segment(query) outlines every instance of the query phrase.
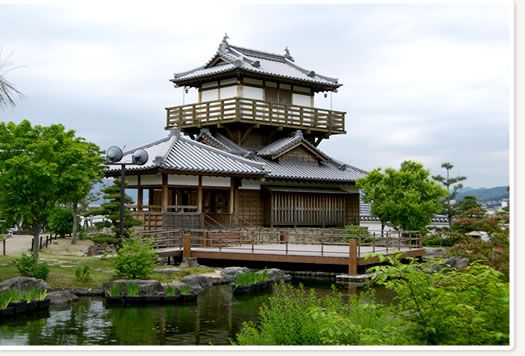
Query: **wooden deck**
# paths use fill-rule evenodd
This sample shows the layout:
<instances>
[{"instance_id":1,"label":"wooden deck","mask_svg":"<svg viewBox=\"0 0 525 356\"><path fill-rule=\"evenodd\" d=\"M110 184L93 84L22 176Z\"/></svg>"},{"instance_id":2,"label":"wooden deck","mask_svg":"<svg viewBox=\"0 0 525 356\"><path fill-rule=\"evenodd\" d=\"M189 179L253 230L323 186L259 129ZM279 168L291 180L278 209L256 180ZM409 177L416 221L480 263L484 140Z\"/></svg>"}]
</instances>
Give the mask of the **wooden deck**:
<instances>
[{"instance_id":1,"label":"wooden deck","mask_svg":"<svg viewBox=\"0 0 525 356\"><path fill-rule=\"evenodd\" d=\"M316 265L315 270L321 266L348 266L348 274L353 275L357 274L358 266L366 266L380 263L377 255L392 256L400 254L402 258L423 256L425 252L420 243L419 234L415 237L400 237L395 239L391 237L370 243L360 239L353 239L346 243L290 243L286 241L257 243L253 239L251 242L243 241L234 242L221 240L219 244L210 244L208 240L204 243L192 243L192 235L184 235L180 243L176 243L169 247L159 248L158 253L160 257L193 257L207 260L270 263L310 265Z\"/></svg>"}]
</instances>

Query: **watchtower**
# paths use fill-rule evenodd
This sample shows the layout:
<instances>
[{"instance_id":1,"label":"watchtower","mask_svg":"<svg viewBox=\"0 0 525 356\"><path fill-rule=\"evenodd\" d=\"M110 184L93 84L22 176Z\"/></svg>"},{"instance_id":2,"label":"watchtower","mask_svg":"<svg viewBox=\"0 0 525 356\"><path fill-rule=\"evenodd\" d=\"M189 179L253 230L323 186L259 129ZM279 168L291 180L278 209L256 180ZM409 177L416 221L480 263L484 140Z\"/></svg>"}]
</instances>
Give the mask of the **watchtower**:
<instances>
[{"instance_id":1,"label":"watchtower","mask_svg":"<svg viewBox=\"0 0 525 356\"><path fill-rule=\"evenodd\" d=\"M218 133L227 137L238 145L249 150L258 150L283 137L288 137L299 129L307 141L316 146L324 139L332 135L345 133L345 112L315 108L314 94L321 92L336 92L341 85L337 80L298 66L286 47L284 55L276 54L230 45L226 35L220 44L217 52L205 65L186 72L175 74L171 81L178 87L192 87L198 89L198 102L180 106L166 108L167 112L166 129L176 128L193 138L200 133L202 128L207 128L213 133Z\"/></svg>"}]
</instances>

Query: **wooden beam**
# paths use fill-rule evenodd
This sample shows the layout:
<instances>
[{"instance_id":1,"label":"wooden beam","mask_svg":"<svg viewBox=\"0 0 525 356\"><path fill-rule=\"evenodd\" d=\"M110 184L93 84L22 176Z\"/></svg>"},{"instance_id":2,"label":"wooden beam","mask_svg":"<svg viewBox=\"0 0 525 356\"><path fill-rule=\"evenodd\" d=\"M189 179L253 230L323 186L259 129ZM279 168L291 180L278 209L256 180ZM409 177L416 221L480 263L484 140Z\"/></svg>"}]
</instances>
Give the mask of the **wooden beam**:
<instances>
[{"instance_id":1,"label":"wooden beam","mask_svg":"<svg viewBox=\"0 0 525 356\"><path fill-rule=\"evenodd\" d=\"M323 139L323 137L319 137L315 140L314 145L316 147L320 144Z\"/></svg>"},{"instance_id":2,"label":"wooden beam","mask_svg":"<svg viewBox=\"0 0 525 356\"><path fill-rule=\"evenodd\" d=\"M235 194L234 196L235 190L235 181L232 176L232 178L230 178L229 205L229 214L233 214L234 212L234 204Z\"/></svg>"},{"instance_id":3,"label":"wooden beam","mask_svg":"<svg viewBox=\"0 0 525 356\"><path fill-rule=\"evenodd\" d=\"M252 132L253 128L254 127L250 127L250 129L249 127L241 138L239 144L242 145L250 133Z\"/></svg>"},{"instance_id":4,"label":"wooden beam","mask_svg":"<svg viewBox=\"0 0 525 356\"><path fill-rule=\"evenodd\" d=\"M138 188L137 195L137 209L138 211L142 211L143 205L143 189L141 185L141 177L140 173L137 177L137 190Z\"/></svg>"}]
</instances>

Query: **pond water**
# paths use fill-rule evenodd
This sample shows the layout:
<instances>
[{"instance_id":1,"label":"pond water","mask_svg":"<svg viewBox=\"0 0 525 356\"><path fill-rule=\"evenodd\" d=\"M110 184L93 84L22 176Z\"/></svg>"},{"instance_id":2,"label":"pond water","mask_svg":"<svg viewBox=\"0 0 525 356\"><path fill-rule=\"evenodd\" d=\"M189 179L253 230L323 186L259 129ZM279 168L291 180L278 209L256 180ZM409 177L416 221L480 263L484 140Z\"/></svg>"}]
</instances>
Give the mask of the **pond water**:
<instances>
[{"instance_id":1,"label":"pond water","mask_svg":"<svg viewBox=\"0 0 525 356\"><path fill-rule=\"evenodd\" d=\"M0 322L0 345L229 345L239 331L244 321L257 321L259 307L270 298L270 294L238 298L232 296L231 285L216 285L199 295L197 303L188 305L126 307L116 306L106 307L102 297L83 297L66 309L52 309L47 313ZM308 288L314 288L318 295L324 295L330 292L331 282L307 281L299 281ZM356 292L354 287L338 287L339 292L347 296ZM389 300L389 293L383 289L376 289L377 298Z\"/></svg>"}]
</instances>

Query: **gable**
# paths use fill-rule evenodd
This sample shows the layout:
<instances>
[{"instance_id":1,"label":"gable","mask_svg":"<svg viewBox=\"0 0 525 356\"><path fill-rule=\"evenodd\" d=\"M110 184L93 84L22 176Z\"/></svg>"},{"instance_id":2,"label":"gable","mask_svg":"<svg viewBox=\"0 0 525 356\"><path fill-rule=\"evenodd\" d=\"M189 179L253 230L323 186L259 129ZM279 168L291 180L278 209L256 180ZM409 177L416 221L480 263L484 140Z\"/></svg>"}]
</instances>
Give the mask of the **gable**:
<instances>
[{"instance_id":1,"label":"gable","mask_svg":"<svg viewBox=\"0 0 525 356\"><path fill-rule=\"evenodd\" d=\"M309 165L318 165L320 160L318 156L314 154L303 145L301 144L285 152L278 157L278 163L293 163Z\"/></svg>"}]
</instances>

